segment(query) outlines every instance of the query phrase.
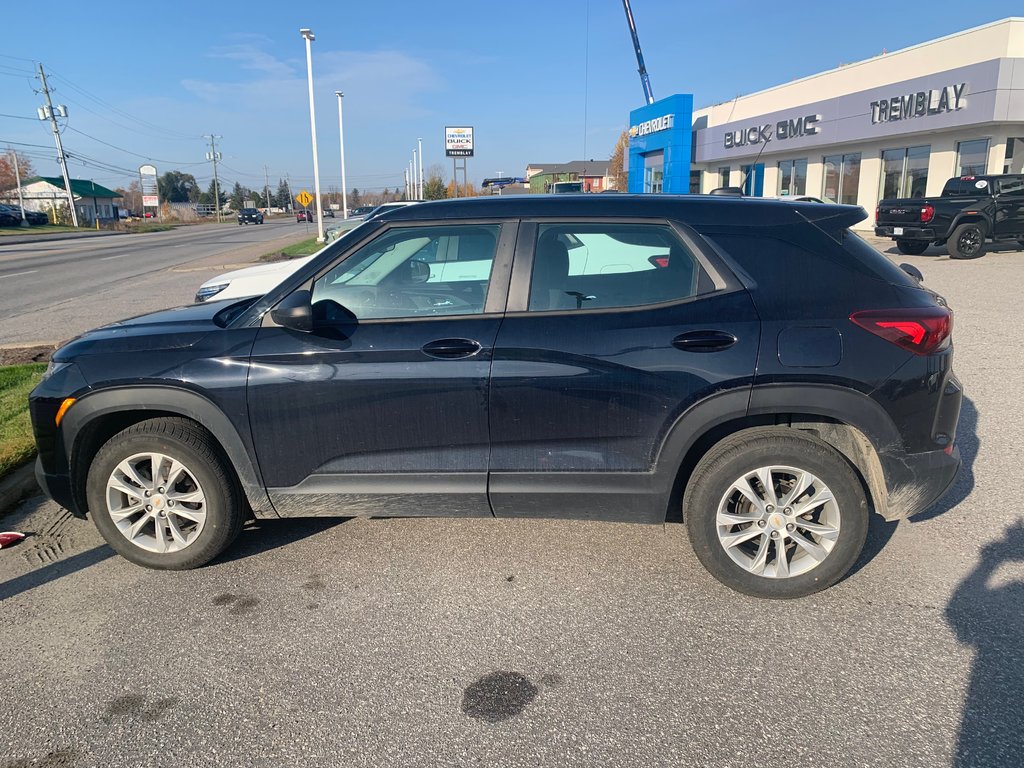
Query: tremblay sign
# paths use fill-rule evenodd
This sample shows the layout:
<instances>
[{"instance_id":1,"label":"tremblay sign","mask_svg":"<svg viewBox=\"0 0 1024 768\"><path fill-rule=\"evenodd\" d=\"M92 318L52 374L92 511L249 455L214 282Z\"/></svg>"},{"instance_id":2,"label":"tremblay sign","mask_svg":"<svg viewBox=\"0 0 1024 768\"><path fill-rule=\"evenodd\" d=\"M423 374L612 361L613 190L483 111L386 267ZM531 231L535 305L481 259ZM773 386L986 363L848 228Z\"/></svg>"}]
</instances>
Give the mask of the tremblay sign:
<instances>
[{"instance_id":1,"label":"tremblay sign","mask_svg":"<svg viewBox=\"0 0 1024 768\"><path fill-rule=\"evenodd\" d=\"M930 89L870 102L872 124L882 123L934 115L960 110L965 104L966 82L937 89Z\"/></svg>"}]
</instances>

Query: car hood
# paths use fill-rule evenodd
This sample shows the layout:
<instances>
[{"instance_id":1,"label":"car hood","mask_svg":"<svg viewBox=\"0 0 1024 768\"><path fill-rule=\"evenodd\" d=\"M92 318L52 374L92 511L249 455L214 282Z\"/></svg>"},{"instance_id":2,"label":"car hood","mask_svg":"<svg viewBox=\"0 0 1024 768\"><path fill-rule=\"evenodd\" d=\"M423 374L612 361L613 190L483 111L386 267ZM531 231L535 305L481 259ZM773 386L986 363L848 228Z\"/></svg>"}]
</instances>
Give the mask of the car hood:
<instances>
[{"instance_id":1,"label":"car hood","mask_svg":"<svg viewBox=\"0 0 1024 768\"><path fill-rule=\"evenodd\" d=\"M180 349L194 345L207 334L221 328L214 320L218 313L240 302L236 300L215 301L162 310L129 318L86 332L65 345L54 354L53 361L60 362L71 359L80 355Z\"/></svg>"},{"instance_id":2,"label":"car hood","mask_svg":"<svg viewBox=\"0 0 1024 768\"><path fill-rule=\"evenodd\" d=\"M280 262L276 262L249 267L224 273L207 281L203 285L214 285L252 277L268 277L280 274L281 279L296 271L312 260L313 256L309 256Z\"/></svg>"}]
</instances>

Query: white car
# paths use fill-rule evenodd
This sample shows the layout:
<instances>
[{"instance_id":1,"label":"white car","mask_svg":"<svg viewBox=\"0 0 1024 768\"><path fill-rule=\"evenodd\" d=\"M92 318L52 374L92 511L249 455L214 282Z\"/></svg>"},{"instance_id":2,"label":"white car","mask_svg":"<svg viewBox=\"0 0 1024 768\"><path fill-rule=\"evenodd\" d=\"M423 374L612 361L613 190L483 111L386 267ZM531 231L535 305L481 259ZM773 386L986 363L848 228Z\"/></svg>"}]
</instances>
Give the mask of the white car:
<instances>
[{"instance_id":1,"label":"white car","mask_svg":"<svg viewBox=\"0 0 1024 768\"><path fill-rule=\"evenodd\" d=\"M219 275L203 283L198 290L194 299L197 304L212 299L220 300L244 298L264 295L311 260L316 254L307 257L244 268ZM391 210L413 204L420 201L400 201L381 205L361 220L354 220L354 226L348 228L338 227L338 236L328 238L333 241L343 236L363 222Z\"/></svg>"}]
</instances>

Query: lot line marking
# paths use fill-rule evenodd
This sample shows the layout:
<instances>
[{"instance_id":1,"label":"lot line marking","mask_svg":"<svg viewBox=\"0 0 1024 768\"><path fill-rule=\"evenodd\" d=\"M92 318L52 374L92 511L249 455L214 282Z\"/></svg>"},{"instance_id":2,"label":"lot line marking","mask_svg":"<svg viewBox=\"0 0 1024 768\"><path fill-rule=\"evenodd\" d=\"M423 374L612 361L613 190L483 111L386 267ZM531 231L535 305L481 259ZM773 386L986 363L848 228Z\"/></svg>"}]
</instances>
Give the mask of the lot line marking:
<instances>
[{"instance_id":1,"label":"lot line marking","mask_svg":"<svg viewBox=\"0 0 1024 768\"><path fill-rule=\"evenodd\" d=\"M99 260L109 260L121 258L132 255L128 253L122 254L114 255L106 257L103 257Z\"/></svg>"},{"instance_id":2,"label":"lot line marking","mask_svg":"<svg viewBox=\"0 0 1024 768\"><path fill-rule=\"evenodd\" d=\"M0 275L0 279L2 279L24 275L33 274L39 270L31 270L29 271L25 271L17 273L14 273L6 275Z\"/></svg>"}]
</instances>

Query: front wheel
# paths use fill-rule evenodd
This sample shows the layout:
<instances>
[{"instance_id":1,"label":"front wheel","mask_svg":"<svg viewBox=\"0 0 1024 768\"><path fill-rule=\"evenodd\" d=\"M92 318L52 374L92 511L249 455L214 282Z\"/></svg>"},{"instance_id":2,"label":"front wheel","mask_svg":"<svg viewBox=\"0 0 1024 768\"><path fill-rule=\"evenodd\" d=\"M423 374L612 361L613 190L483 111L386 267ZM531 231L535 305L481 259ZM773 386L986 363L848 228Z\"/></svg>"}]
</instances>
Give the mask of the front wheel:
<instances>
[{"instance_id":1,"label":"front wheel","mask_svg":"<svg viewBox=\"0 0 1024 768\"><path fill-rule=\"evenodd\" d=\"M984 226L978 223L965 223L956 227L947 242L947 252L952 259L971 259L980 257L984 254L986 233Z\"/></svg>"},{"instance_id":2,"label":"front wheel","mask_svg":"<svg viewBox=\"0 0 1024 768\"><path fill-rule=\"evenodd\" d=\"M201 567L226 549L237 536L244 521L244 500L233 472L207 432L189 419L168 417L145 420L114 435L96 454L89 469L86 488L89 510L97 528L108 544L126 559L148 568L178 570Z\"/></svg>"},{"instance_id":3,"label":"front wheel","mask_svg":"<svg viewBox=\"0 0 1024 768\"><path fill-rule=\"evenodd\" d=\"M708 571L726 586L751 596L780 599L804 597L833 585L850 570L863 548L868 526L868 506L863 486L849 462L829 445L811 435L790 429L761 428L743 431L719 443L697 464L684 496L684 518L695 554Z\"/></svg>"},{"instance_id":4,"label":"front wheel","mask_svg":"<svg viewBox=\"0 0 1024 768\"><path fill-rule=\"evenodd\" d=\"M920 255L926 250L929 244L928 241L898 239L896 242L897 249L903 254L908 255Z\"/></svg>"}]
</instances>

